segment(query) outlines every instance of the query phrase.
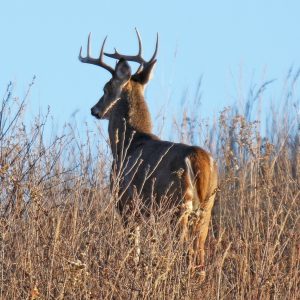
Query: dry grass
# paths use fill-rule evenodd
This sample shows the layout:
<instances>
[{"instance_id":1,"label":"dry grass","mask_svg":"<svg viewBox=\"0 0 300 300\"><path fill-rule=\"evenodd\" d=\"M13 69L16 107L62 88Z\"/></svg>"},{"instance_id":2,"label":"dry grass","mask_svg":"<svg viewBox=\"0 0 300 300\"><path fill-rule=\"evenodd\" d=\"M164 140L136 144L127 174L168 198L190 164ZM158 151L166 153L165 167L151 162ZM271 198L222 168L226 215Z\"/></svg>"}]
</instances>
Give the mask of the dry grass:
<instances>
[{"instance_id":1,"label":"dry grass","mask_svg":"<svg viewBox=\"0 0 300 300\"><path fill-rule=\"evenodd\" d=\"M220 114L219 121L207 131L196 119L184 117L178 135L197 139L201 133L207 147L211 146L218 160L220 172L220 191L217 196L212 223L206 246L207 266L207 277L201 285L191 277L187 270L186 250L178 243L171 219L171 213L157 215L142 222L141 247L142 251L140 263L137 267L133 261L133 245L128 240L129 230L123 227L114 208L116 202L109 192L109 182L110 155L105 147L93 144L94 137L78 138L74 128L66 128L61 137L44 138L44 133L47 117L37 117L30 130L22 124L25 103L13 98L11 84L3 98L0 112L0 299L258 299L297 299L300 293L299 282L299 236L300 162L299 121L292 112L296 110L291 104L289 113L271 117L272 131L267 137L261 138L259 123L249 121L248 114L237 114L234 109L227 108Z\"/></svg>"}]
</instances>

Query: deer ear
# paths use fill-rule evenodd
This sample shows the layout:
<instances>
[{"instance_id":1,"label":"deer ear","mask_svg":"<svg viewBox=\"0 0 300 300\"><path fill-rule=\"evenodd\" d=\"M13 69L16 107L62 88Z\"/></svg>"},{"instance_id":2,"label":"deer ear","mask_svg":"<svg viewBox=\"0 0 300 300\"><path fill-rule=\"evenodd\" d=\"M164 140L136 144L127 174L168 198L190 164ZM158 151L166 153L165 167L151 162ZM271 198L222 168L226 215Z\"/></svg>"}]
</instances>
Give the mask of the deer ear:
<instances>
[{"instance_id":1,"label":"deer ear","mask_svg":"<svg viewBox=\"0 0 300 300\"><path fill-rule=\"evenodd\" d=\"M152 78L153 68L157 60L156 59L154 60L143 68L142 71L139 72L133 76L133 79L144 85L148 83L151 78Z\"/></svg>"},{"instance_id":2,"label":"deer ear","mask_svg":"<svg viewBox=\"0 0 300 300\"><path fill-rule=\"evenodd\" d=\"M131 75L131 68L127 61L125 59L121 58L116 65L115 70L115 75L119 80L126 81L130 79Z\"/></svg>"}]
</instances>

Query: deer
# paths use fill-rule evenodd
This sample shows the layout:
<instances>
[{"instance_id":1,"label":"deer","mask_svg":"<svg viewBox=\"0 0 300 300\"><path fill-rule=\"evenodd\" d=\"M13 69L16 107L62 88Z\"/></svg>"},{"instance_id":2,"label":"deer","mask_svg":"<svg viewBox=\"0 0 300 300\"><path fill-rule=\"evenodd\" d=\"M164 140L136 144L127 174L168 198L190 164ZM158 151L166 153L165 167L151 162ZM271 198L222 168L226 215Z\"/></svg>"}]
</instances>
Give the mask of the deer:
<instances>
[{"instance_id":1,"label":"deer","mask_svg":"<svg viewBox=\"0 0 300 300\"><path fill-rule=\"evenodd\" d=\"M167 198L167 208L179 207L179 213L176 223L180 229L180 240L184 242L192 239L190 250L192 254L193 267L203 279L205 275L205 243L207 236L218 183L217 165L211 154L202 148L185 144L162 140L152 132L152 123L150 113L144 95L145 88L151 78L153 69L157 62L158 42L158 34L157 34L155 50L150 60L144 60L142 53L142 43L140 35L136 28L139 49L137 55L123 55L115 49L114 53L105 53L104 49L107 35L104 40L98 58L93 58L90 53L90 45L91 33L88 37L86 58L82 56L82 46L80 49L79 60L83 63L96 65L107 70L113 77L104 85L102 98L91 108L92 117L108 120L108 132L113 161L110 180L112 189L115 183L116 173L123 175L118 187L118 200L116 205L124 223L128 222L128 216L134 209L134 199L138 196L141 200L140 214L148 217L151 207L162 204ZM116 59L115 69L104 62L104 56ZM133 75L129 62L140 64L137 70ZM136 225L136 244L139 244L139 226ZM137 245L138 256L140 251Z\"/></svg>"}]
</instances>

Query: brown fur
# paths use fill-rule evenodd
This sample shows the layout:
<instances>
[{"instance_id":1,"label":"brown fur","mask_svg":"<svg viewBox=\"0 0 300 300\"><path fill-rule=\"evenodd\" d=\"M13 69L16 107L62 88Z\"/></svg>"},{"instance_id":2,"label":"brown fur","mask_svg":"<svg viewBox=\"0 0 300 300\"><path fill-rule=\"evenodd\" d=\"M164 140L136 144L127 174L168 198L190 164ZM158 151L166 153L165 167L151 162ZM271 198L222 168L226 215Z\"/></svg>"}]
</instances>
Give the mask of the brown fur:
<instances>
[{"instance_id":1,"label":"brown fur","mask_svg":"<svg viewBox=\"0 0 300 300\"><path fill-rule=\"evenodd\" d=\"M198 148L193 155L190 156L190 158L193 170L196 175L196 187L197 191L200 201L200 206L203 206L207 197L209 196L209 187L211 174L210 167L210 159L207 153L202 149Z\"/></svg>"},{"instance_id":2,"label":"brown fur","mask_svg":"<svg viewBox=\"0 0 300 300\"><path fill-rule=\"evenodd\" d=\"M109 122L109 135L114 161L111 182L113 187L115 179L120 178L118 196L118 208L126 223L128 214L132 212L135 197L140 198L143 204L140 208L142 214L148 215L151 209L156 206L171 207L181 207L181 215L179 219L182 229L182 241L193 239L194 245L190 252L193 256L192 263L204 267L204 245L207 234L217 183L217 171L216 166L212 164L212 158L206 151L198 147L161 140L156 136L152 134L152 126L150 114L144 96L145 85L149 79L151 70L154 64L131 77L131 69L126 60L122 59L117 64L112 79L105 85L104 94L99 101L92 109L92 114L98 118L107 118ZM193 214L195 216L190 231L189 220ZM156 195L154 203L152 195Z\"/></svg>"}]
</instances>

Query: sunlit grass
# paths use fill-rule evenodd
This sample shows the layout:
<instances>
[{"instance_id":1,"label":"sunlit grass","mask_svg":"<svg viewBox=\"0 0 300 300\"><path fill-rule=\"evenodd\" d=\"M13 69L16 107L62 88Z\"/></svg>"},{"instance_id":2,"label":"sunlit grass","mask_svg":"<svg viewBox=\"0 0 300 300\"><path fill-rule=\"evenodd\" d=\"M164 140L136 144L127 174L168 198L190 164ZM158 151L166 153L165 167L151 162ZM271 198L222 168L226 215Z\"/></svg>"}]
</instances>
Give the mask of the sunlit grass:
<instances>
[{"instance_id":1,"label":"sunlit grass","mask_svg":"<svg viewBox=\"0 0 300 300\"><path fill-rule=\"evenodd\" d=\"M138 267L133 262L134 251L132 243L128 242L129 229L123 227L115 208L115 199L109 192L109 174L111 159L107 146L96 142L94 136L78 137L76 128L67 125L60 136L45 136L44 132L49 123L46 116L38 116L29 128L23 124L26 103L13 97L13 86L9 84L0 108L0 299L240 299L297 299L300 293L299 286L300 144L299 97L288 92L284 98L285 110L279 115L269 114L267 135L261 133L259 121L249 117L249 110L239 114L235 107L222 110L215 124L207 126L186 113L181 120L176 121L174 136L187 142L204 140L204 146L213 152L218 161L220 190L217 196L212 222L206 245L207 277L202 284L191 278L188 271L186 250L177 240L177 236L171 222L172 212L163 213L142 221L141 230L141 257Z\"/></svg>"}]
</instances>

